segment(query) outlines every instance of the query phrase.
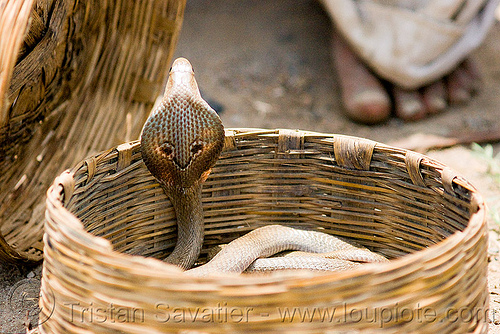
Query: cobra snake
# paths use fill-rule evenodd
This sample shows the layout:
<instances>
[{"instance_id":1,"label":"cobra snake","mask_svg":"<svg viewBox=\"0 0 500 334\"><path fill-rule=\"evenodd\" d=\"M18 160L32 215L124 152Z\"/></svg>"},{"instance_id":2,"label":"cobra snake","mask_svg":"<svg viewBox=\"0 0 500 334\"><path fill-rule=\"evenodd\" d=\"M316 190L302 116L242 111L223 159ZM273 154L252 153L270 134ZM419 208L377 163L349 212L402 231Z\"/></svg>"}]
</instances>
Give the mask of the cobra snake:
<instances>
[{"instance_id":1,"label":"cobra snake","mask_svg":"<svg viewBox=\"0 0 500 334\"><path fill-rule=\"evenodd\" d=\"M176 245L165 261L186 270L189 275L202 276L227 272L240 273L246 270L261 272L294 269L333 270L342 270L356 267L361 262L384 262L388 259L365 248L356 247L332 235L315 231L307 231L279 225L271 225L258 228L226 245L216 256L207 263L192 269L200 254L204 238L204 227L201 188L222 151L225 137L223 125L218 115L201 96L190 62L184 58L177 58L171 67L162 101L151 113L145 123L141 135L141 152L146 167L157 180L172 203L177 219L178 232ZM281 257L267 257L286 250L301 250Z\"/></svg>"}]
</instances>

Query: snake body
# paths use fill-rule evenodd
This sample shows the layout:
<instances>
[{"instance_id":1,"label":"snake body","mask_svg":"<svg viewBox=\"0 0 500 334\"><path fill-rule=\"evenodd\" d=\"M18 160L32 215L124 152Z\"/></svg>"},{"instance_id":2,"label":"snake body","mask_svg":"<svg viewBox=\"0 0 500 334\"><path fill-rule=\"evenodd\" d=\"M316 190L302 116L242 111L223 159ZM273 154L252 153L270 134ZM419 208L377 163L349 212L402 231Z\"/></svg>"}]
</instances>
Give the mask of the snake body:
<instances>
[{"instance_id":1,"label":"snake body","mask_svg":"<svg viewBox=\"0 0 500 334\"><path fill-rule=\"evenodd\" d=\"M206 264L190 270L189 274L195 276L206 276L212 273L240 273L244 271L264 271L298 269L327 270L338 270L352 261L365 262L380 262L387 261L387 259L364 248L357 247L329 234L315 231L304 230L278 225L270 225L258 228L241 237L236 239L227 245ZM300 252L293 252L282 257L268 258L273 255L288 250L296 250Z\"/></svg>"},{"instance_id":2,"label":"snake body","mask_svg":"<svg viewBox=\"0 0 500 334\"><path fill-rule=\"evenodd\" d=\"M328 234L314 231L306 231L278 225L271 225L259 228L231 242L207 264L189 270L195 263L200 253L204 237L204 226L201 199L201 188L222 151L224 140L224 128L218 115L201 97L191 64L184 58L178 58L174 62L169 75L163 99L159 106L152 111L143 128L141 135L141 150L146 167L158 181L173 205L177 217L178 235L175 248L165 261L179 266L193 276L202 276L224 272L262 271L292 269L336 270L354 268L357 264L349 261L370 262L381 262L387 259L364 248L359 248ZM305 256L298 251L282 257L262 259L285 250L295 250L322 254Z\"/></svg>"},{"instance_id":3,"label":"snake body","mask_svg":"<svg viewBox=\"0 0 500 334\"><path fill-rule=\"evenodd\" d=\"M171 69L162 101L158 107L152 111L145 123L141 135L141 150L144 162L149 170L158 181L173 205L177 217L178 233L177 243L173 251L166 261L187 270L192 267L199 255L204 237L203 212L201 202L201 187L221 153L224 141L224 128L220 119L217 114L201 97L191 64L185 58L179 58L174 63Z\"/></svg>"}]
</instances>

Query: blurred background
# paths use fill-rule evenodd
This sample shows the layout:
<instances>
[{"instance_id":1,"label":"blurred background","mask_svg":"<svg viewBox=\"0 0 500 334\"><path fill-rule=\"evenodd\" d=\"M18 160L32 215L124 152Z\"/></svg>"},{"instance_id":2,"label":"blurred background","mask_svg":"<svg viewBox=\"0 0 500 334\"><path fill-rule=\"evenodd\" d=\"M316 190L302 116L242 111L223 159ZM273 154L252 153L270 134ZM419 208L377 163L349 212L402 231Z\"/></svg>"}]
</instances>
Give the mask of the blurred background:
<instances>
[{"instance_id":1,"label":"blurred background","mask_svg":"<svg viewBox=\"0 0 500 334\"><path fill-rule=\"evenodd\" d=\"M478 132L478 137L495 132L500 137L500 58L500 25L496 23L483 44L471 57L478 64L483 77L482 87L478 95L467 105L450 107L444 112L417 122L406 123L394 118L381 125L367 126L353 123L342 112L339 96L340 93L331 54L332 23L318 1L313 0L247 1L230 1L216 0L210 1L190 0L187 4L184 21L175 55L188 58L194 66L197 79L204 97L218 109L226 127L294 128L321 132L346 134L368 138L386 143L392 143L416 134L429 134L445 137L458 137Z\"/></svg>"}]
</instances>

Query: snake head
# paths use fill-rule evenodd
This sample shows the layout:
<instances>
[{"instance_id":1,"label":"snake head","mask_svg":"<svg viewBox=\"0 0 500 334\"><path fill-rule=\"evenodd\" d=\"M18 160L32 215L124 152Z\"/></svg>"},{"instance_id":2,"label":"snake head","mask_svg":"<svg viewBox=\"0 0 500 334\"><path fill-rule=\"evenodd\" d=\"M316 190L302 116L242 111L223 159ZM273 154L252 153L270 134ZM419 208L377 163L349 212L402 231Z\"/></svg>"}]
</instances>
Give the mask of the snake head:
<instances>
[{"instance_id":1,"label":"snake head","mask_svg":"<svg viewBox=\"0 0 500 334\"><path fill-rule=\"evenodd\" d=\"M185 189L204 181L221 153L224 141L224 128L218 115L201 96L194 75L192 67L188 60L183 58L178 58L174 62L170 71L163 99L159 106L152 111L142 130L141 139L141 148L143 159L147 167L160 184L168 189Z\"/></svg>"}]
</instances>

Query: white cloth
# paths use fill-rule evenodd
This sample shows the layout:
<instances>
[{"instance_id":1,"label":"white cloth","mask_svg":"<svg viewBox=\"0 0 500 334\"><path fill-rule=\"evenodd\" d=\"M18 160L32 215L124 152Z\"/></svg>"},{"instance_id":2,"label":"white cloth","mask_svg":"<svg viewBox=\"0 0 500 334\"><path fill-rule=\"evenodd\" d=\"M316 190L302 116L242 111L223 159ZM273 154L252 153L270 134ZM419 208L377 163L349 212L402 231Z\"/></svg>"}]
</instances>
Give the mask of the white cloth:
<instances>
[{"instance_id":1,"label":"white cloth","mask_svg":"<svg viewBox=\"0 0 500 334\"><path fill-rule=\"evenodd\" d=\"M495 10L500 0L321 0L338 29L358 55L380 76L400 86L411 89L420 87L438 79L449 73L481 43L495 19Z\"/></svg>"}]
</instances>

